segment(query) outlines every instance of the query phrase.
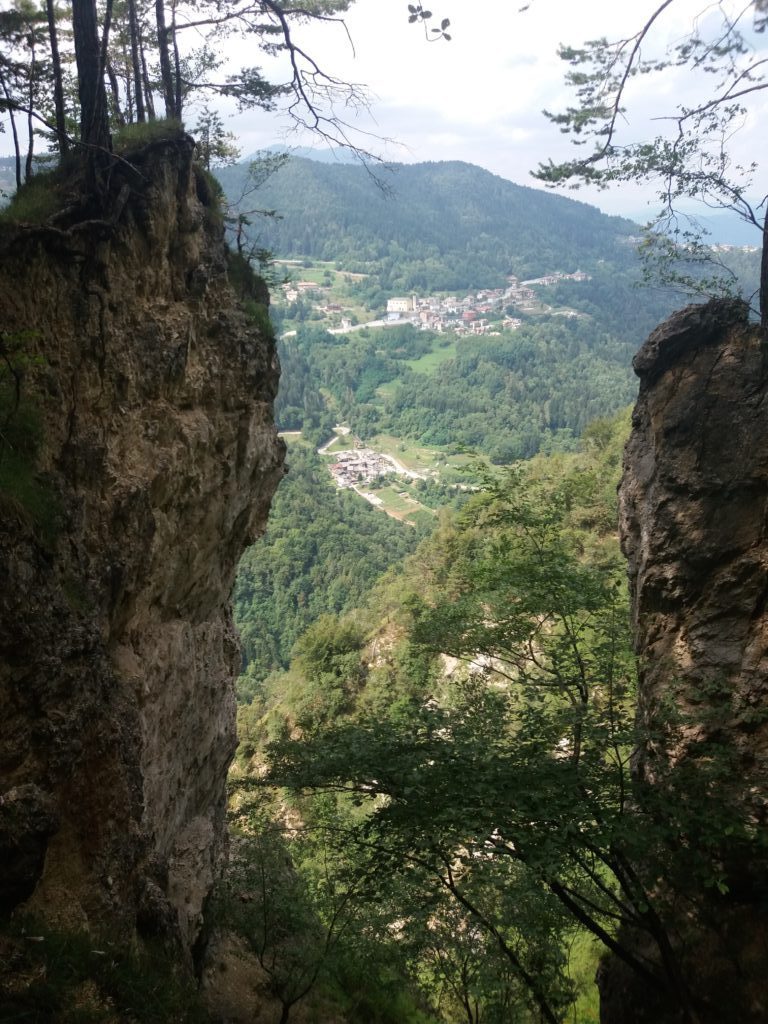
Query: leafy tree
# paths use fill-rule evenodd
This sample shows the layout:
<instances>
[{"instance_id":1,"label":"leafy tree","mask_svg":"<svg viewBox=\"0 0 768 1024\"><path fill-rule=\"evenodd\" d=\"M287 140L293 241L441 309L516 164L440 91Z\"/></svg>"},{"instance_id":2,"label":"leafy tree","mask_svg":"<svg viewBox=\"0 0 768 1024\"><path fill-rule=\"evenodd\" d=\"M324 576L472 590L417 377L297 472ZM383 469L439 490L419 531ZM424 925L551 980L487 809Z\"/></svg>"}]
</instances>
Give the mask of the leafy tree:
<instances>
[{"instance_id":1,"label":"leafy tree","mask_svg":"<svg viewBox=\"0 0 768 1024\"><path fill-rule=\"evenodd\" d=\"M310 994L330 968L338 946L360 912L360 901L357 896L364 879L352 872L347 860L334 849L327 830L321 823L316 828L294 831L290 852L285 841L284 830L260 804L251 802L250 807L238 815L239 826L226 882L220 886L218 896L220 908L228 923L246 942L266 976L270 994L279 1001L281 1008L279 1024L287 1024L293 1008Z\"/></svg>"},{"instance_id":2,"label":"leafy tree","mask_svg":"<svg viewBox=\"0 0 768 1024\"><path fill-rule=\"evenodd\" d=\"M225 130L223 120L220 115L206 104L199 113L198 118L193 128L196 141L196 154L199 161L206 170L210 171L212 167L235 162L240 154L240 149L236 146L234 134Z\"/></svg>"},{"instance_id":3,"label":"leafy tree","mask_svg":"<svg viewBox=\"0 0 768 1024\"><path fill-rule=\"evenodd\" d=\"M360 857L358 849L347 841L350 807L348 801L331 793L298 802L283 794L274 800L239 770L234 775L233 849L227 874L217 893L218 909L228 925L241 936L265 973L268 991L282 1004L282 1022L288 1021L297 1003L317 999L327 1017L329 1005L336 1007L339 1018L362 1024L437 1024L437 1018L419 1011L425 1004L420 968L412 960L413 947L404 932L402 916L405 908L418 915L427 913L428 900L397 876L384 876L375 857ZM312 1005L303 1010L307 1019L314 1019Z\"/></svg>"},{"instance_id":4,"label":"leafy tree","mask_svg":"<svg viewBox=\"0 0 768 1024\"><path fill-rule=\"evenodd\" d=\"M671 233L679 243L677 253L688 259L705 255L693 236L677 226L680 200L694 199L713 207L732 210L761 231L763 242L760 300L762 326L768 325L768 195L756 202L753 193L765 193L756 183L757 160L742 166L734 161L729 150L731 139L748 113L748 107L768 86L768 78L762 41L768 22L768 9L764 0L738 5L726 4L700 12L690 32L679 38L662 54L654 37L676 0L654 4L637 31L619 40L595 39L579 47L563 46L559 55L572 67L565 80L575 89L575 103L562 112L547 114L577 145L590 147L571 161L541 164L536 176L553 185L584 182L604 187L623 181L657 181L662 210L653 235ZM669 130L651 139L636 141L628 138L627 107L632 101L632 86L649 74L674 73L701 84L701 98L665 112ZM670 255L667 243L661 240L662 254Z\"/></svg>"},{"instance_id":5,"label":"leafy tree","mask_svg":"<svg viewBox=\"0 0 768 1024\"><path fill-rule=\"evenodd\" d=\"M34 150L34 110L47 104L51 68L48 51L48 31L53 22L49 11L41 9L29 0L19 0L0 14L0 111L7 111L14 147L16 182L18 188L32 173ZM26 148L22 152L22 131L20 121L23 116L26 129ZM50 38L51 51L55 51L56 37L52 34Z\"/></svg>"},{"instance_id":6,"label":"leafy tree","mask_svg":"<svg viewBox=\"0 0 768 1024\"><path fill-rule=\"evenodd\" d=\"M526 994L527 1011L558 1021L570 997L561 954L575 926L592 934L686 1023L700 1020L712 992L700 992L688 929L692 914L706 920L713 950L718 947L718 902L764 851L764 835L735 795L739 784L734 752L723 746L717 723L733 715L740 696L715 686L701 698L712 708L695 758L662 771L642 793L634 787L628 764L637 739L632 720L634 672L621 561L615 541L615 480L622 453L618 426L600 422L589 430L582 454L539 457L510 477L494 482L413 556L399 581L396 602L407 609L410 656L394 651L374 667L371 638L360 652L364 675L349 660L344 670L357 679L354 706L339 706L337 720L306 719L301 740L285 732L268 750L272 781L306 792L333 790L361 807L344 832L363 858L374 857L383 876L399 875L432 900L436 920L464 914L468 930L477 929ZM438 941L445 982L490 1008L494 983L463 974L460 935L454 945ZM425 939L414 902L404 899L402 912L424 957L435 957L435 935ZM691 724L680 711L647 740L659 748ZM299 678L293 677L293 706L301 702Z\"/></svg>"},{"instance_id":7,"label":"leafy tree","mask_svg":"<svg viewBox=\"0 0 768 1024\"><path fill-rule=\"evenodd\" d=\"M256 154L249 162L237 194L227 197L224 219L229 240L239 255L258 267L259 275L271 286L278 283L272 251L260 243L253 230L255 217L262 223L278 216L277 211L253 205L257 195L271 176L279 170L288 158L287 154L264 151ZM204 133L209 141L202 153L208 152L209 163L213 157L217 168L230 164L236 159L238 151L232 144L233 136L223 131L223 125L218 115L210 114L204 126ZM198 139L201 131L195 129Z\"/></svg>"},{"instance_id":8,"label":"leafy tree","mask_svg":"<svg viewBox=\"0 0 768 1024\"><path fill-rule=\"evenodd\" d=\"M57 9L50 1L41 9L29 0L18 0L0 18L0 38L4 43L0 64L0 110L7 113L18 150L17 121L21 113L34 123L47 132L60 153L76 140L92 171L90 185L99 186L98 165L109 163L112 125L155 118L155 94L162 98L167 119L180 123L190 103L207 94L234 99L241 110L253 107L273 109L278 99L285 98L294 120L332 142L354 147L353 124L335 111L337 102L364 104L366 98L359 87L346 83L324 70L295 37L301 26L314 22L343 25L343 14L354 0L316 0L297 8L275 0L209 0L202 4L173 0L155 0L154 5L108 0L98 9L95 0L76 0ZM222 40L234 34L253 41L257 51L287 54L290 72L285 83L269 83L256 65L243 68L222 78L218 74L224 61L217 49ZM76 61L79 139L72 140L66 111L67 65L73 47ZM202 129L222 141L221 132L203 114ZM43 74L39 54L45 52L50 75ZM50 91L39 85L49 79ZM27 177L32 171L29 156ZM105 81L109 82L109 101Z\"/></svg>"},{"instance_id":9,"label":"leafy tree","mask_svg":"<svg viewBox=\"0 0 768 1024\"><path fill-rule=\"evenodd\" d=\"M562 944L573 915L611 944L611 922L618 913L638 914L620 883L605 881L614 861L611 844L625 808L630 728L628 718L632 668L623 596L611 579L618 571L618 557L596 550L593 565L583 563L578 535L563 531L579 487L591 494L604 483L597 473L588 483L579 475L554 498L545 499L549 487L529 475L525 485L496 485L465 514L460 531L442 532L428 557L416 556L416 592L410 602L412 649L433 657L449 654L468 665L464 678L448 686L418 669L422 695L391 703L386 712L377 704L332 727L309 723L304 741L277 744L272 752L274 779L294 786L336 786L373 802L355 837L387 871L417 873L425 889L450 898L451 913L467 915L469 932L477 927L504 968L494 981L461 975L461 945L435 952L433 934L426 946L471 1004L479 989L488 1014L506 970L542 1019L556 1021L571 996L563 975Z\"/></svg>"}]
</instances>

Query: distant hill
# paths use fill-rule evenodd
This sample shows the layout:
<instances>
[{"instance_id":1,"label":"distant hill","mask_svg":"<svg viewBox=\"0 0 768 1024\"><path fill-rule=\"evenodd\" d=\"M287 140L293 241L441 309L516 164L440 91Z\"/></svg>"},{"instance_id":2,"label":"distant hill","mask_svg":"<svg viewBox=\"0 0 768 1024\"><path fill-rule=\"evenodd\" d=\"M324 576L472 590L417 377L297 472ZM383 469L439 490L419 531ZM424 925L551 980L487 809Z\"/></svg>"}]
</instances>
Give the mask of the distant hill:
<instances>
[{"instance_id":1,"label":"distant hill","mask_svg":"<svg viewBox=\"0 0 768 1024\"><path fill-rule=\"evenodd\" d=\"M331 147L315 148L303 146L288 146L275 144L266 148L267 153L288 153L292 156L322 163L341 164L356 164L360 162L351 151L337 147ZM244 162L258 157L258 153L248 158Z\"/></svg>"},{"instance_id":2,"label":"distant hill","mask_svg":"<svg viewBox=\"0 0 768 1024\"><path fill-rule=\"evenodd\" d=\"M738 246L751 246L760 247L762 243L761 233L755 226L742 219L732 212L725 211L696 217L698 221L708 234L705 240L710 244L724 244Z\"/></svg>"},{"instance_id":3,"label":"distant hill","mask_svg":"<svg viewBox=\"0 0 768 1024\"><path fill-rule=\"evenodd\" d=\"M705 242L712 245L751 246L760 247L762 243L760 229L740 217L735 211L729 210L712 211L705 207L690 203L680 214L680 227L684 230L692 230L703 229ZM652 220L653 208L648 207L631 211L630 216L640 224L645 224ZM757 210L760 204L758 199L752 199L752 207Z\"/></svg>"},{"instance_id":4,"label":"distant hill","mask_svg":"<svg viewBox=\"0 0 768 1024\"><path fill-rule=\"evenodd\" d=\"M386 192L363 166L320 162L294 156L258 191L258 205L278 212L280 219L257 221L258 241L280 257L302 256L343 262L347 270L374 265L387 289L460 289L499 283L509 272L525 277L560 270L567 272L605 260L625 265L634 258L628 238L639 230L632 221L604 215L595 207L543 191L514 184L479 167L458 161L392 165L381 173ZM247 169L242 164L216 171L229 197L238 195Z\"/></svg>"}]
</instances>

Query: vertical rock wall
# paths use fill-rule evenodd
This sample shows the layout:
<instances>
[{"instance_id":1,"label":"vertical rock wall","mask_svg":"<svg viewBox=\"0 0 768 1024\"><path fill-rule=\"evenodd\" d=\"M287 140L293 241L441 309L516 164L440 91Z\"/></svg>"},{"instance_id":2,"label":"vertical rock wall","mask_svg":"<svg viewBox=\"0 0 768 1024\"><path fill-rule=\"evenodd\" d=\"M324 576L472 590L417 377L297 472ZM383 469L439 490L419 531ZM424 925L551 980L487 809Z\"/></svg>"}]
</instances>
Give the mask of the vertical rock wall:
<instances>
[{"instance_id":1,"label":"vertical rock wall","mask_svg":"<svg viewBox=\"0 0 768 1024\"><path fill-rule=\"evenodd\" d=\"M636 645L640 668L639 718L642 740L635 766L640 797L687 772L690 780L714 778L696 798L704 838L712 838L711 878L692 876L682 899L667 876L654 879L658 895L674 909L667 926L691 1001L687 1012L670 997L656 997L620 964L609 961L602 973L602 1024L657 1024L686 1020L716 1024L768 1021L768 906L766 830L768 787L768 485L768 348L757 327L748 325L743 303L715 301L678 312L652 334L634 361L641 384L620 492L622 543L628 559ZM722 819L733 811L752 839L742 843L732 834L716 835ZM686 836L681 835L677 846L685 853ZM728 768L717 775L717 757Z\"/></svg>"},{"instance_id":2,"label":"vertical rock wall","mask_svg":"<svg viewBox=\"0 0 768 1024\"><path fill-rule=\"evenodd\" d=\"M225 779L235 744L233 679L240 662L228 602L241 550L263 529L272 494L283 472L283 450L271 417L279 370L273 344L244 313L228 285L221 225L206 183L191 167L192 141L183 137L150 145L113 171L111 206L96 219L65 209L55 228L7 229L0 239L0 337L23 351L22 395L40 436L32 497L20 487L0 495L0 910L22 905L69 927L177 935L189 948L199 929L201 911L225 848Z\"/></svg>"}]
</instances>

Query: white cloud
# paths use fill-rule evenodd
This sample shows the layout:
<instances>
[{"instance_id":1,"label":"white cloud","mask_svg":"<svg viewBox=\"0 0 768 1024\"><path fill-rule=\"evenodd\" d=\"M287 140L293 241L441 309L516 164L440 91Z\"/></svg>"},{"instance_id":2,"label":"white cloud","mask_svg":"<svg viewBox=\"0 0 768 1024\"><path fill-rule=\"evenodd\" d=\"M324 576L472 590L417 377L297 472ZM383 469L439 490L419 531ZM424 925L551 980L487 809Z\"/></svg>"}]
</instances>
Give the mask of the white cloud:
<instances>
[{"instance_id":1,"label":"white cloud","mask_svg":"<svg viewBox=\"0 0 768 1024\"><path fill-rule=\"evenodd\" d=\"M473 162L520 183L535 185L529 171L550 157L558 161L573 153L568 140L542 114L542 109L559 110L573 101L562 79L566 67L556 54L560 43L576 44L601 36L616 38L636 30L659 0L639 0L631 5L608 0L530 0L529 10L519 13L523 0L429 0L436 18L450 17L452 41L427 43L420 27L407 24L407 0L357 0L345 16L350 38L340 25L299 26L295 38L330 72L345 80L367 83L372 96L371 113L349 114L357 127L389 142L363 137L363 143L393 161L460 159ZM641 77L628 93L627 139L642 139L662 128L654 118L687 96L695 103L701 84L688 74ZM241 114L224 104L228 127L239 136L244 154L277 142L308 145L313 139L290 134L291 123L285 116L257 111ZM737 162L748 163L763 152L768 100L757 100L741 132L729 143ZM714 16L706 0L676 0L664 14L664 29L656 43L656 52L668 42L683 37L702 8ZM581 191L577 195L612 212L638 209L653 192L626 185L612 192ZM286 63L265 57L242 42L229 42L226 74L244 63L259 63L273 80L287 77ZM738 0L722 0L726 6Z\"/></svg>"},{"instance_id":2,"label":"white cloud","mask_svg":"<svg viewBox=\"0 0 768 1024\"><path fill-rule=\"evenodd\" d=\"M376 96L371 118L359 117L359 127L399 141L402 146L382 145L383 156L397 160L461 159L471 161L519 182L533 184L529 171L547 158L562 159L572 152L568 140L540 113L544 108L558 110L573 100L562 81L566 67L556 54L560 42L575 44L602 36L616 38L635 30L657 5L649 0L629 8L612 0L533 0L529 10L520 14L517 0L431 0L435 17L450 17L452 41L427 44L420 28L408 25L406 4L397 0L358 0L345 17L354 43L354 53L344 33L324 25L301 38L326 67L351 80L366 82ZM700 85L690 74L644 75L628 94L627 139L637 140L664 129L654 117L687 96L695 103ZM613 192L580 191L577 195L610 211L638 210L654 192L625 184ZM686 34L702 6L699 0L679 0L669 8L654 50ZM752 117L732 144L740 161L763 148L759 117ZM247 135L255 129L255 120L244 117L237 120L239 130Z\"/></svg>"}]
</instances>

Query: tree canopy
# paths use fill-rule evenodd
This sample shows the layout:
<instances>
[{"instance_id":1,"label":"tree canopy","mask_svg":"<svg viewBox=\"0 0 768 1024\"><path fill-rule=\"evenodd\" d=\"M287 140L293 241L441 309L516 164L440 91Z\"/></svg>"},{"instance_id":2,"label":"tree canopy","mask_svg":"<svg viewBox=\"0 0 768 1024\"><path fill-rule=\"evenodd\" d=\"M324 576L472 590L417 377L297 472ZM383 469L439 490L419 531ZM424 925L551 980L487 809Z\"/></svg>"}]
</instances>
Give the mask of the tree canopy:
<instances>
[{"instance_id":1,"label":"tree canopy","mask_svg":"<svg viewBox=\"0 0 768 1024\"><path fill-rule=\"evenodd\" d=\"M670 256L669 236L686 259L707 256L695 231L680 226L681 202L696 199L709 207L730 209L760 230L763 238L763 260L760 286L762 326L768 325L768 194L756 158L740 161L734 157L734 136L750 114L750 107L768 87L765 33L768 22L768 4L763 0L740 4L728 2L703 8L693 17L690 30L663 46L665 18L682 6L681 0L666 0L645 5L635 30L616 40L602 38L560 48L560 56L569 66L565 81L575 92L575 101L563 111L546 113L581 150L572 160L542 163L535 176L552 185L588 183L603 188L620 181L656 182L661 210L649 241L665 257ZM655 114L652 138L634 137L631 113L638 101L639 87L650 75L671 74L675 83L685 83L681 99Z\"/></svg>"},{"instance_id":2,"label":"tree canopy","mask_svg":"<svg viewBox=\"0 0 768 1024\"><path fill-rule=\"evenodd\" d=\"M344 28L343 14L354 0L312 0L297 7L278 0L207 0L203 2L128 0L75 0L70 4L38 6L33 0L16 0L0 16L0 114L7 118L17 156L17 185L22 182L22 151L27 148L23 177L32 176L34 139L42 133L51 148L64 152L73 145L94 160L111 150L111 131L127 124L149 122L164 113L166 118L181 123L190 105L218 96L233 99L240 110L256 107L271 109L282 99L296 122L337 144L350 144L351 123L344 113L365 103L364 90L327 72L299 40L301 26L313 21ZM227 72L221 43L234 35L252 41L255 55L285 55L287 71L284 81L270 82L256 62ZM22 125L28 138L23 146Z\"/></svg>"},{"instance_id":3,"label":"tree canopy","mask_svg":"<svg viewBox=\"0 0 768 1024\"><path fill-rule=\"evenodd\" d=\"M764 835L734 795L734 754L715 729L696 762L672 768L640 792L629 769L637 740L663 742L665 724L651 735L633 722L635 674L622 561L615 536L616 484L627 417L589 427L580 453L540 457L491 478L455 513L442 516L437 532L370 594L367 610L319 618L295 646L290 671L269 678L252 703L242 709L241 784L259 789L270 783L289 787L275 798L275 820L285 819L286 800L309 829L317 799L329 800L336 814L330 838L354 866L352 877L378 888L366 896L388 920L380 933L369 927L365 937L373 957L394 933L443 1020L556 1022L572 1018L567 950L576 934L601 942L681 1021L708 1019L702 1009L710 995L697 987L691 912L698 907L715 926L733 880L723 866L736 856L745 864L764 848ZM457 1001L444 1017L436 994L449 985ZM678 727L690 728L697 711L679 713ZM480 961L488 971L483 977L468 969Z\"/></svg>"}]
</instances>

